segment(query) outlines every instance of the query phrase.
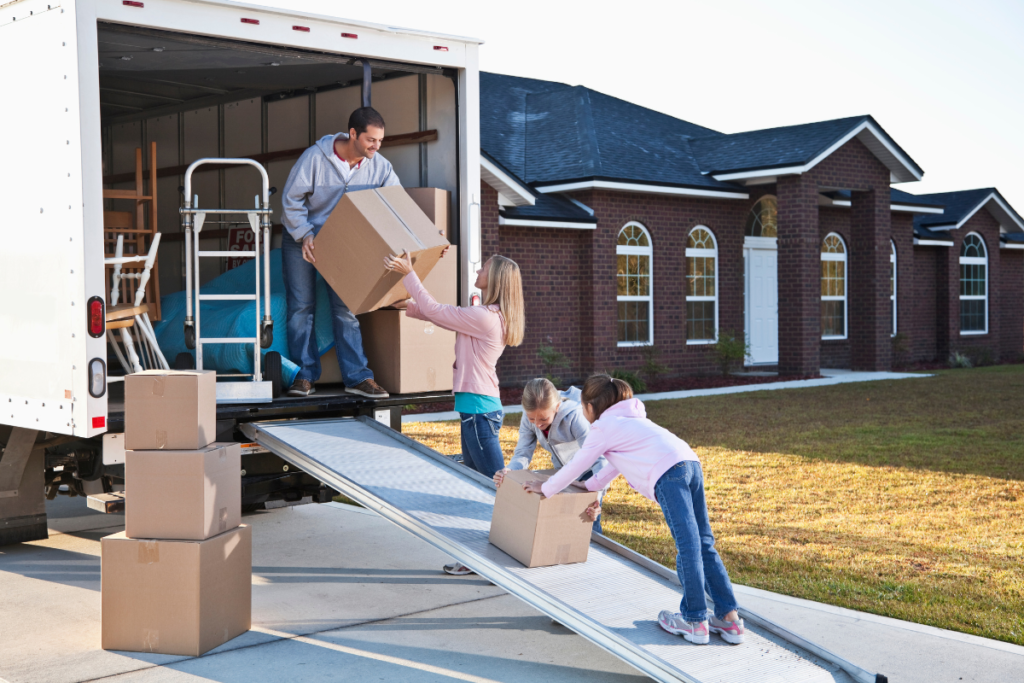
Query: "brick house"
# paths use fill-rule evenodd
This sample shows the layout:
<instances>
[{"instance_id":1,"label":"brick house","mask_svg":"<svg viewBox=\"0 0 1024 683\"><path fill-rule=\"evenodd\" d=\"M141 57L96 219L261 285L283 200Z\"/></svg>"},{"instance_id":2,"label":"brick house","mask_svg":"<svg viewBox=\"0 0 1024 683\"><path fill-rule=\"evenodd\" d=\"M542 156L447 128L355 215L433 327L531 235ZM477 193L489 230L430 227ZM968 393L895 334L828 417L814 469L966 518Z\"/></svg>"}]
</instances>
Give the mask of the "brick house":
<instances>
[{"instance_id":1,"label":"brick house","mask_svg":"<svg viewBox=\"0 0 1024 683\"><path fill-rule=\"evenodd\" d=\"M713 372L710 349L720 329L744 335L752 347L748 365L799 375L816 374L822 367L888 371L893 365L894 337L909 361L944 359L956 349L994 360L1020 358L1024 352L1024 221L994 188L917 196L890 186L921 179L923 171L870 115L726 135L582 87L485 73L481 75L481 223L483 254L500 253L518 261L525 277L527 332L523 345L506 350L497 368L503 384L514 385L543 373L538 346L549 343L572 360L565 378L581 378L594 371L639 368L644 345L653 344L673 376Z\"/></svg>"}]
</instances>

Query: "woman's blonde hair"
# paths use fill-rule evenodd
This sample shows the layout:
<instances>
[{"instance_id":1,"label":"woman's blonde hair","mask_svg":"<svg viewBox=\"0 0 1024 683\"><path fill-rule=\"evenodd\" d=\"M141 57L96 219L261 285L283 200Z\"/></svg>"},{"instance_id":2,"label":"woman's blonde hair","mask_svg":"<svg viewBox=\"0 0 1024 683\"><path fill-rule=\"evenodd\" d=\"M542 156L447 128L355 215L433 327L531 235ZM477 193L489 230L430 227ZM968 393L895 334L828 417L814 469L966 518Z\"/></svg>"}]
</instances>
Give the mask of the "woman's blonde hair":
<instances>
[{"instance_id":1,"label":"woman's blonde hair","mask_svg":"<svg viewBox=\"0 0 1024 683\"><path fill-rule=\"evenodd\" d=\"M524 410L529 412L539 409L549 409L560 404L561 398L555 386L547 378L538 378L530 381L525 385L522 397L522 405Z\"/></svg>"},{"instance_id":2,"label":"woman's blonde hair","mask_svg":"<svg viewBox=\"0 0 1024 683\"><path fill-rule=\"evenodd\" d=\"M494 255L489 259L488 284L484 297L484 305L497 304L505 324L505 344L511 346L519 346L523 340L525 328L525 309L521 276L519 266L512 260L499 255Z\"/></svg>"}]
</instances>

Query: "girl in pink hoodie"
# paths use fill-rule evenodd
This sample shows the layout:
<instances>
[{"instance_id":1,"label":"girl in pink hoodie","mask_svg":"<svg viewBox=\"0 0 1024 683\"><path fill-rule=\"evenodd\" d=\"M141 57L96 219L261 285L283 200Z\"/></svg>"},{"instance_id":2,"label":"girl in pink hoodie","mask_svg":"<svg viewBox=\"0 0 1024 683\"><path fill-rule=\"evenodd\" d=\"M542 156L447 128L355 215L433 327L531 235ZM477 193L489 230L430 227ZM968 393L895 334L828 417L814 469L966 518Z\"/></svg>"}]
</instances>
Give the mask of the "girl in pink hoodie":
<instances>
[{"instance_id":1,"label":"girl in pink hoodie","mask_svg":"<svg viewBox=\"0 0 1024 683\"><path fill-rule=\"evenodd\" d=\"M521 275L518 265L510 259L497 255L488 259L478 271L475 286L483 291L483 305L466 307L439 304L423 286L407 254L402 257L389 257L384 260L388 268L404 275L403 283L413 300L407 304L407 316L429 321L442 328L456 332L454 378L455 409L460 415L463 464L491 478L505 466L499 439L503 418L496 364L506 345L518 346L523 340L525 322ZM458 562L444 566L446 573L458 575L471 574L471 570Z\"/></svg>"},{"instance_id":2,"label":"girl in pink hoodie","mask_svg":"<svg viewBox=\"0 0 1024 683\"><path fill-rule=\"evenodd\" d=\"M677 546L677 572L684 591L679 613L664 609L659 615L659 623L663 629L696 644L709 643L709 631L717 633L729 643L738 644L744 640L744 625L737 613L737 604L727 572L714 546L714 537L709 524L700 462L688 444L647 418L643 403L634 397L628 383L605 375L594 375L585 382L581 396L583 414L592 424L585 443L572 459L545 482L529 481L523 487L528 491L550 497L562 491L590 468L603 455L609 464L584 483L588 491L599 491L621 473L633 489L660 505ZM709 624L705 589L715 603Z\"/></svg>"}]
</instances>

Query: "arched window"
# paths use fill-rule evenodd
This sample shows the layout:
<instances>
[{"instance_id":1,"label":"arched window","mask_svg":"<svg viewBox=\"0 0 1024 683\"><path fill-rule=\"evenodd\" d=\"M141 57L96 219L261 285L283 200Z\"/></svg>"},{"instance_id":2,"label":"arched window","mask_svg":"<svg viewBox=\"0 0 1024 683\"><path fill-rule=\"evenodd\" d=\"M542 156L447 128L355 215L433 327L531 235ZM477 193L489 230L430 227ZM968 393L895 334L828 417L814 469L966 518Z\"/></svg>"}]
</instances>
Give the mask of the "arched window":
<instances>
[{"instance_id":1,"label":"arched window","mask_svg":"<svg viewBox=\"0 0 1024 683\"><path fill-rule=\"evenodd\" d=\"M971 233L964 237L959 260L960 268L960 334L987 334L987 252L983 239L976 233Z\"/></svg>"},{"instance_id":2,"label":"arched window","mask_svg":"<svg viewBox=\"0 0 1024 683\"><path fill-rule=\"evenodd\" d=\"M686 249L687 284L686 297L687 344L715 342L717 335L718 324L717 275L717 247L713 234L706 227L698 226L690 231Z\"/></svg>"},{"instance_id":3,"label":"arched window","mask_svg":"<svg viewBox=\"0 0 1024 683\"><path fill-rule=\"evenodd\" d=\"M847 335L847 287L846 278L847 250L841 237L835 233L830 233L823 240L821 250L821 331L823 339L845 339Z\"/></svg>"},{"instance_id":4,"label":"arched window","mask_svg":"<svg viewBox=\"0 0 1024 683\"><path fill-rule=\"evenodd\" d=\"M897 319L897 259L896 249L894 241L891 241L890 266L890 294L892 323L891 336L895 336L898 330Z\"/></svg>"},{"instance_id":5,"label":"arched window","mask_svg":"<svg viewBox=\"0 0 1024 683\"><path fill-rule=\"evenodd\" d=\"M764 196L752 208L748 216L744 235L750 237L777 237L777 203L775 198L771 196Z\"/></svg>"},{"instance_id":6,"label":"arched window","mask_svg":"<svg viewBox=\"0 0 1024 683\"><path fill-rule=\"evenodd\" d=\"M618 236L616 249L617 265L618 344L625 346L653 343L653 313L651 267L653 255L652 244L648 231L640 223L630 222L623 227Z\"/></svg>"}]
</instances>

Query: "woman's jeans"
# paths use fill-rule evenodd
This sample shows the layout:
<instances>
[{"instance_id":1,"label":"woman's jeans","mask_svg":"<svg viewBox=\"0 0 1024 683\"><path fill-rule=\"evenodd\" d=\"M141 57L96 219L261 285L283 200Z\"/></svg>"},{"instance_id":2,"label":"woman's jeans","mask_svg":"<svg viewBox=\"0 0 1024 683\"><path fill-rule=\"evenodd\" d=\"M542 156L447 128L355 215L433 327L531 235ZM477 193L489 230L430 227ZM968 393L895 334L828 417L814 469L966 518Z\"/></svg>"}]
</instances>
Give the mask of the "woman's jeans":
<instances>
[{"instance_id":1,"label":"woman's jeans","mask_svg":"<svg viewBox=\"0 0 1024 683\"><path fill-rule=\"evenodd\" d=\"M283 236L281 252L282 260L282 275L287 301L287 334L290 356L300 367L295 379L315 382L321 375L320 355L314 330L314 316L317 298L316 292L317 272L314 266L303 259L301 244L293 240L286 231ZM329 285L328 294L331 309L332 323L336 346L336 353L345 385L351 387L373 377L363 350L359 321Z\"/></svg>"},{"instance_id":2,"label":"woman's jeans","mask_svg":"<svg viewBox=\"0 0 1024 683\"><path fill-rule=\"evenodd\" d=\"M504 468L504 460L499 441L499 435L503 419L503 412L499 410L487 413L477 414L460 413L461 425L461 444L464 464L488 477L492 477L499 470Z\"/></svg>"},{"instance_id":3,"label":"woman's jeans","mask_svg":"<svg viewBox=\"0 0 1024 683\"><path fill-rule=\"evenodd\" d=\"M738 607L728 575L714 544L714 538L708 519L701 464L696 461L683 461L675 465L663 474L655 486L655 494L677 546L677 573L685 593L679 609L686 621L704 621L707 617L705 589L713 600L715 616L721 618Z\"/></svg>"}]
</instances>

